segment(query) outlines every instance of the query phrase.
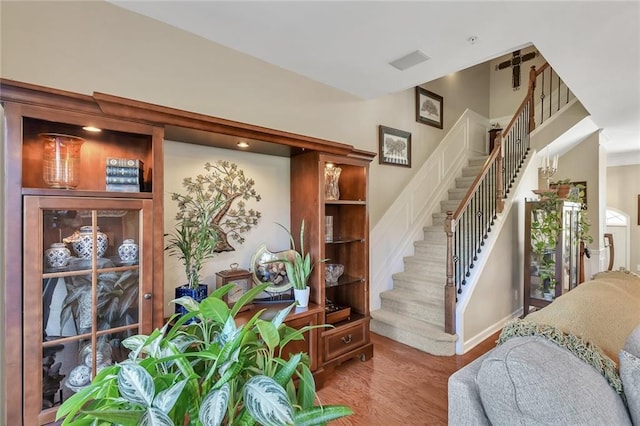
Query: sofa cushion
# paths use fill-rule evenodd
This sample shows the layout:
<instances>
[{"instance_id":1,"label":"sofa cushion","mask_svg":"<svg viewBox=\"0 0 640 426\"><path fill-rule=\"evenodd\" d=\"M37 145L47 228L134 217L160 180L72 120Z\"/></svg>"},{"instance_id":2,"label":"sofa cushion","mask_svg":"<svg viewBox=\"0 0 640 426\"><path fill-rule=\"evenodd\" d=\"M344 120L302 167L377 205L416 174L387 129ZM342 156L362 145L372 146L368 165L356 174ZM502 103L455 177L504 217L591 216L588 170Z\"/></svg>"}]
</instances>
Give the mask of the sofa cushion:
<instances>
[{"instance_id":1,"label":"sofa cushion","mask_svg":"<svg viewBox=\"0 0 640 426\"><path fill-rule=\"evenodd\" d=\"M605 424L627 425L631 424L626 408L621 397L611 388L606 379L592 367L579 359L567 350L539 336L513 337L487 354L477 375L477 382L481 399L487 416L493 425L534 424L564 425L569 424L600 425Z\"/></svg>"},{"instance_id":2,"label":"sofa cushion","mask_svg":"<svg viewBox=\"0 0 640 426\"><path fill-rule=\"evenodd\" d=\"M639 358L640 358L640 325L638 325L631 333L628 337L626 341L623 349L627 352Z\"/></svg>"},{"instance_id":3,"label":"sofa cushion","mask_svg":"<svg viewBox=\"0 0 640 426\"><path fill-rule=\"evenodd\" d=\"M622 380L629 410L633 423L640 426L640 358L622 349L619 356L620 360L620 376Z\"/></svg>"}]
</instances>

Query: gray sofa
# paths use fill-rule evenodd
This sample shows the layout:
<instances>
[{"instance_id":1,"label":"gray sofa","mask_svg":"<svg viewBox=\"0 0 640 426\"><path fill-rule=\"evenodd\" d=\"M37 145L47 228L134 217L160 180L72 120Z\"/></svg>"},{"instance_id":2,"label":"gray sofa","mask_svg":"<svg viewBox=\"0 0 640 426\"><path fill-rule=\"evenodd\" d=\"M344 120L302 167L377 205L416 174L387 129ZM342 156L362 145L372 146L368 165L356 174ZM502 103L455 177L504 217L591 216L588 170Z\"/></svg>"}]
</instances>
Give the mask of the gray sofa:
<instances>
[{"instance_id":1,"label":"gray sofa","mask_svg":"<svg viewBox=\"0 0 640 426\"><path fill-rule=\"evenodd\" d=\"M582 340L576 339L578 344L568 348L555 342L546 331L540 335L513 336L506 339L501 338L501 344L455 373L449 378L448 399L449 425L640 425L640 324L626 332L626 340L615 360L605 357L613 368L607 378L601 369L594 368L594 361L580 354ZM638 299L629 298L628 290L622 295L631 301L630 305L640 311ZM549 308L572 291L544 309ZM640 280L636 283L640 289Z\"/></svg>"}]
</instances>

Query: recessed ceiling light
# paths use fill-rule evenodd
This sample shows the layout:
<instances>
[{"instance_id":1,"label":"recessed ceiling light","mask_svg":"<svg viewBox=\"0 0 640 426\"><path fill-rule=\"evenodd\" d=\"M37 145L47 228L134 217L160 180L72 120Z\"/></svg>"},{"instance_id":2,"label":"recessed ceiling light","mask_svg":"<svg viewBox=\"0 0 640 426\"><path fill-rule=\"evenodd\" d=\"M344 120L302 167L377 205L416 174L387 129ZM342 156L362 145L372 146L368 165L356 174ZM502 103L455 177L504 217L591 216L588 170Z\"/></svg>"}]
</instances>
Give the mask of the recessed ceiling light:
<instances>
[{"instance_id":1,"label":"recessed ceiling light","mask_svg":"<svg viewBox=\"0 0 640 426\"><path fill-rule=\"evenodd\" d=\"M239 141L237 144L238 147L241 148L248 148L249 146L249 144L247 142L243 141Z\"/></svg>"},{"instance_id":2,"label":"recessed ceiling light","mask_svg":"<svg viewBox=\"0 0 640 426\"><path fill-rule=\"evenodd\" d=\"M87 126L83 127L83 130L90 132L99 132L103 131L99 128L92 126Z\"/></svg>"},{"instance_id":3,"label":"recessed ceiling light","mask_svg":"<svg viewBox=\"0 0 640 426\"><path fill-rule=\"evenodd\" d=\"M430 58L425 54L417 49L416 51L404 56L389 63L392 66L399 70L403 71L407 69L417 65L428 60Z\"/></svg>"}]
</instances>

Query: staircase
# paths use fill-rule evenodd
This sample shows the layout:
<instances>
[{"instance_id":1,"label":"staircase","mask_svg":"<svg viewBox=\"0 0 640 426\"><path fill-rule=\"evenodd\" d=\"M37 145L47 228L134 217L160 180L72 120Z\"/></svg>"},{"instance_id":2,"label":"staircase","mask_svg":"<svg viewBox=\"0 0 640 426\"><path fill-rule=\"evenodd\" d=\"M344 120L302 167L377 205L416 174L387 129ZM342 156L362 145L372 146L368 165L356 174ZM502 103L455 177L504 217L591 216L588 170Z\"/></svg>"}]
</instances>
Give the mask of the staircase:
<instances>
[{"instance_id":1,"label":"staircase","mask_svg":"<svg viewBox=\"0 0 640 426\"><path fill-rule=\"evenodd\" d=\"M441 211L433 214L433 226L424 227L423 240L414 242L414 256L404 257L404 271L393 275L393 289L381 293L381 308L371 312L371 331L432 354L446 356L455 354L456 336L444 332L444 283L446 279L446 251L447 235L442 231L447 211L454 211L458 206L476 177L480 172L487 157L476 157L470 159L467 166L463 168L460 176L455 179L455 188L448 190L448 198L440 203Z\"/></svg>"}]
</instances>

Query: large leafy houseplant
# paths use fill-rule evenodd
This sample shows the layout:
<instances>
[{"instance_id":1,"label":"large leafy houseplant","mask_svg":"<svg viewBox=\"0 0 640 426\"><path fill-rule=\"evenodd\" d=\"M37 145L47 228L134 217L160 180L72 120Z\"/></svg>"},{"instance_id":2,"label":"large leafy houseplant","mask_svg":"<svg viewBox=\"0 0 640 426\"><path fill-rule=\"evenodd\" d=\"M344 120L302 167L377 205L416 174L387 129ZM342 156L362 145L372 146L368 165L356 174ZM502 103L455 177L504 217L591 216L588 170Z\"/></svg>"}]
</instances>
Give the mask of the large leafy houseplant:
<instances>
[{"instance_id":1,"label":"large leafy houseplant","mask_svg":"<svg viewBox=\"0 0 640 426\"><path fill-rule=\"evenodd\" d=\"M126 339L122 344L131 350L128 360L101 370L90 385L64 401L58 411L58 419L64 418L63 425L79 424L166 425L221 425L308 425L321 424L353 413L347 406L315 406L315 385L306 353L291 354L288 360L283 358L283 348L291 341L300 340L311 327L293 329L283 323L293 305L281 310L269 322L260 318L262 311L256 313L242 325L238 325L235 316L242 307L268 286L258 286L246 293L231 308L220 298L234 286L232 282L220 288L199 304L189 297L174 300L188 309L188 314L179 317L174 315L161 330L156 330L148 336L139 334ZM197 318L196 322L185 325L190 318Z\"/></svg>"},{"instance_id":2,"label":"large leafy houseplant","mask_svg":"<svg viewBox=\"0 0 640 426\"><path fill-rule=\"evenodd\" d=\"M554 253L562 230L562 212L558 208L559 196L557 191L549 190L539 192L540 197L538 209L534 212L534 219L531 224L531 250L538 264L538 272L543 290L553 291L556 285L555 270L555 257ZM594 240L589 234L590 224L586 210L581 210L578 223L578 240L587 244ZM581 184L572 188L565 200L581 203L584 197L584 188ZM568 180L558 181L557 185L568 184Z\"/></svg>"}]
</instances>

